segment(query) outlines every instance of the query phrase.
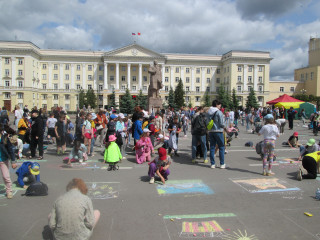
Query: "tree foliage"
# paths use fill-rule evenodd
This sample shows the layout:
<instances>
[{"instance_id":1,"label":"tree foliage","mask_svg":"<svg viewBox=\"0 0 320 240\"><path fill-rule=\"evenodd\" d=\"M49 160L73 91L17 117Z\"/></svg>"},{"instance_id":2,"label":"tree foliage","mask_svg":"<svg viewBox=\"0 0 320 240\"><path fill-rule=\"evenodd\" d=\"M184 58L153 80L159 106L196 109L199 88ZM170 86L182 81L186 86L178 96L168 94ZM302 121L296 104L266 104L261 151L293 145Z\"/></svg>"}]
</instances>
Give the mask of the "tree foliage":
<instances>
[{"instance_id":1,"label":"tree foliage","mask_svg":"<svg viewBox=\"0 0 320 240\"><path fill-rule=\"evenodd\" d=\"M140 106L144 108L142 109L147 109L148 101L147 96L145 95L143 95L142 89L141 91L140 89L139 94L136 98L135 106Z\"/></svg>"},{"instance_id":2,"label":"tree foliage","mask_svg":"<svg viewBox=\"0 0 320 240\"><path fill-rule=\"evenodd\" d=\"M110 98L109 107L111 107L116 108L117 106L116 101L116 97L114 89L111 95L110 94Z\"/></svg>"},{"instance_id":3,"label":"tree foliage","mask_svg":"<svg viewBox=\"0 0 320 240\"><path fill-rule=\"evenodd\" d=\"M297 94L292 96L293 97L300 100L307 102L313 103L316 104L318 110L320 106L320 97L318 96L303 94Z\"/></svg>"},{"instance_id":4,"label":"tree foliage","mask_svg":"<svg viewBox=\"0 0 320 240\"><path fill-rule=\"evenodd\" d=\"M238 109L239 105L239 103L238 99L236 95L236 91L235 88L233 88L232 93L231 99L232 101L232 108L234 109Z\"/></svg>"},{"instance_id":5,"label":"tree foliage","mask_svg":"<svg viewBox=\"0 0 320 240\"><path fill-rule=\"evenodd\" d=\"M125 95L123 95L120 101L119 108L120 106L120 112L128 114L132 114L133 112L134 107L135 103L130 93L129 89L126 89Z\"/></svg>"},{"instance_id":6,"label":"tree foliage","mask_svg":"<svg viewBox=\"0 0 320 240\"><path fill-rule=\"evenodd\" d=\"M203 98L205 108L206 107L210 107L211 106L211 102L210 98L209 91L206 91Z\"/></svg>"},{"instance_id":7,"label":"tree foliage","mask_svg":"<svg viewBox=\"0 0 320 240\"><path fill-rule=\"evenodd\" d=\"M97 106L97 96L94 91L93 89L88 89L86 95L86 102L87 106L90 105L92 109L96 108Z\"/></svg>"},{"instance_id":8,"label":"tree foliage","mask_svg":"<svg viewBox=\"0 0 320 240\"><path fill-rule=\"evenodd\" d=\"M176 108L175 103L175 96L174 96L175 94L171 86L170 88L168 98L168 103L169 107L173 107L174 109Z\"/></svg>"},{"instance_id":9,"label":"tree foliage","mask_svg":"<svg viewBox=\"0 0 320 240\"><path fill-rule=\"evenodd\" d=\"M246 104L246 108L248 109L253 107L254 108L258 108L259 106L255 93L252 87L250 90L250 92L247 98Z\"/></svg>"},{"instance_id":10,"label":"tree foliage","mask_svg":"<svg viewBox=\"0 0 320 240\"><path fill-rule=\"evenodd\" d=\"M182 79L180 77L180 79L176 88L174 92L174 100L176 108L179 109L184 106L185 106L185 91L184 91Z\"/></svg>"},{"instance_id":11,"label":"tree foliage","mask_svg":"<svg viewBox=\"0 0 320 240\"><path fill-rule=\"evenodd\" d=\"M83 108L83 106L87 106L85 107L89 106L86 104L86 95L83 89L81 88L79 92L79 108Z\"/></svg>"},{"instance_id":12,"label":"tree foliage","mask_svg":"<svg viewBox=\"0 0 320 240\"><path fill-rule=\"evenodd\" d=\"M218 100L221 101L222 107L227 108L225 109L230 109L232 107L232 103L229 95L224 89L224 87L220 86L218 91L217 94L218 94L217 97Z\"/></svg>"}]
</instances>

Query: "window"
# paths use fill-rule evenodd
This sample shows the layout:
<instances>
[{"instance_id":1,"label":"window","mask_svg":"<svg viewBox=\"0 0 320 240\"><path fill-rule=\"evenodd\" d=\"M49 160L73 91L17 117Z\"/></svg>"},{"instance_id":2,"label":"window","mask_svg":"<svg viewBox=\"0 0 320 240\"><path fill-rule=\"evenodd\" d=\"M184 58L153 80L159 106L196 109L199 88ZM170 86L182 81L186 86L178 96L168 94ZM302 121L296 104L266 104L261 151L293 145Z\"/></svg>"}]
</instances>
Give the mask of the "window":
<instances>
[{"instance_id":1,"label":"window","mask_svg":"<svg viewBox=\"0 0 320 240\"><path fill-rule=\"evenodd\" d=\"M57 80L58 78L58 74L54 74L54 80Z\"/></svg>"},{"instance_id":2,"label":"window","mask_svg":"<svg viewBox=\"0 0 320 240\"><path fill-rule=\"evenodd\" d=\"M295 90L295 88L294 87L290 87L290 92L294 92Z\"/></svg>"},{"instance_id":3,"label":"window","mask_svg":"<svg viewBox=\"0 0 320 240\"><path fill-rule=\"evenodd\" d=\"M263 102L263 97L259 96L258 97L258 102Z\"/></svg>"},{"instance_id":4,"label":"window","mask_svg":"<svg viewBox=\"0 0 320 240\"><path fill-rule=\"evenodd\" d=\"M42 99L45 100L47 99L47 94L42 94Z\"/></svg>"},{"instance_id":5,"label":"window","mask_svg":"<svg viewBox=\"0 0 320 240\"><path fill-rule=\"evenodd\" d=\"M18 65L23 65L23 60L24 59L20 58L18 60Z\"/></svg>"},{"instance_id":6,"label":"window","mask_svg":"<svg viewBox=\"0 0 320 240\"><path fill-rule=\"evenodd\" d=\"M92 75L88 75L88 80L92 80Z\"/></svg>"},{"instance_id":7,"label":"window","mask_svg":"<svg viewBox=\"0 0 320 240\"><path fill-rule=\"evenodd\" d=\"M186 73L189 73L190 71L190 69L188 68L186 68Z\"/></svg>"},{"instance_id":8,"label":"window","mask_svg":"<svg viewBox=\"0 0 320 240\"><path fill-rule=\"evenodd\" d=\"M20 92L17 93L17 98L19 99L23 99L24 98L24 94Z\"/></svg>"},{"instance_id":9,"label":"window","mask_svg":"<svg viewBox=\"0 0 320 240\"><path fill-rule=\"evenodd\" d=\"M124 76L122 76L121 79L122 81L126 81L126 77Z\"/></svg>"},{"instance_id":10,"label":"window","mask_svg":"<svg viewBox=\"0 0 320 240\"><path fill-rule=\"evenodd\" d=\"M33 93L33 99L35 99L35 93Z\"/></svg>"},{"instance_id":11,"label":"window","mask_svg":"<svg viewBox=\"0 0 320 240\"><path fill-rule=\"evenodd\" d=\"M199 74L200 72L200 68L196 68L196 73Z\"/></svg>"},{"instance_id":12,"label":"window","mask_svg":"<svg viewBox=\"0 0 320 240\"><path fill-rule=\"evenodd\" d=\"M248 67L248 72L252 72L253 67L251 66Z\"/></svg>"},{"instance_id":13,"label":"window","mask_svg":"<svg viewBox=\"0 0 320 240\"><path fill-rule=\"evenodd\" d=\"M46 84L42 84L42 89L45 89L43 90L47 89L47 85Z\"/></svg>"},{"instance_id":14,"label":"window","mask_svg":"<svg viewBox=\"0 0 320 240\"><path fill-rule=\"evenodd\" d=\"M126 71L126 67L124 66L121 67L122 71Z\"/></svg>"},{"instance_id":15,"label":"window","mask_svg":"<svg viewBox=\"0 0 320 240\"><path fill-rule=\"evenodd\" d=\"M308 80L308 73L306 73L305 76L305 80Z\"/></svg>"},{"instance_id":16,"label":"window","mask_svg":"<svg viewBox=\"0 0 320 240\"><path fill-rule=\"evenodd\" d=\"M207 68L207 74L210 74L210 68Z\"/></svg>"},{"instance_id":17,"label":"window","mask_svg":"<svg viewBox=\"0 0 320 240\"><path fill-rule=\"evenodd\" d=\"M186 83L189 83L190 82L190 78L188 77L186 77Z\"/></svg>"},{"instance_id":18,"label":"window","mask_svg":"<svg viewBox=\"0 0 320 240\"><path fill-rule=\"evenodd\" d=\"M77 66L77 71L80 71L81 69L81 67L79 63Z\"/></svg>"},{"instance_id":19,"label":"window","mask_svg":"<svg viewBox=\"0 0 320 240\"><path fill-rule=\"evenodd\" d=\"M210 92L210 87L207 87L206 90L208 92Z\"/></svg>"},{"instance_id":20,"label":"window","mask_svg":"<svg viewBox=\"0 0 320 240\"><path fill-rule=\"evenodd\" d=\"M99 101L103 101L103 95L99 95L99 97L98 95Z\"/></svg>"},{"instance_id":21,"label":"window","mask_svg":"<svg viewBox=\"0 0 320 240\"><path fill-rule=\"evenodd\" d=\"M45 64L43 64L42 67L42 69L47 69L47 65Z\"/></svg>"},{"instance_id":22,"label":"window","mask_svg":"<svg viewBox=\"0 0 320 240\"><path fill-rule=\"evenodd\" d=\"M168 92L169 91L169 87L167 86L165 86L165 91Z\"/></svg>"},{"instance_id":23,"label":"window","mask_svg":"<svg viewBox=\"0 0 320 240\"><path fill-rule=\"evenodd\" d=\"M238 66L238 72L242 72L242 67L240 66Z\"/></svg>"},{"instance_id":24,"label":"window","mask_svg":"<svg viewBox=\"0 0 320 240\"><path fill-rule=\"evenodd\" d=\"M200 83L200 78L198 76L196 79L196 83Z\"/></svg>"},{"instance_id":25,"label":"window","mask_svg":"<svg viewBox=\"0 0 320 240\"><path fill-rule=\"evenodd\" d=\"M280 87L280 92L284 92L284 87Z\"/></svg>"},{"instance_id":26,"label":"window","mask_svg":"<svg viewBox=\"0 0 320 240\"><path fill-rule=\"evenodd\" d=\"M229 65L227 68L227 72L229 72Z\"/></svg>"},{"instance_id":27,"label":"window","mask_svg":"<svg viewBox=\"0 0 320 240\"><path fill-rule=\"evenodd\" d=\"M241 86L237 86L237 91L240 92L242 91L242 87Z\"/></svg>"},{"instance_id":28,"label":"window","mask_svg":"<svg viewBox=\"0 0 320 240\"><path fill-rule=\"evenodd\" d=\"M132 81L136 82L135 81L137 80L136 77L137 76L132 76Z\"/></svg>"},{"instance_id":29,"label":"window","mask_svg":"<svg viewBox=\"0 0 320 240\"><path fill-rule=\"evenodd\" d=\"M304 80L304 75L305 74L301 73L301 80Z\"/></svg>"},{"instance_id":30,"label":"window","mask_svg":"<svg viewBox=\"0 0 320 240\"><path fill-rule=\"evenodd\" d=\"M11 81L7 80L5 82L5 87L10 87L10 82Z\"/></svg>"},{"instance_id":31,"label":"window","mask_svg":"<svg viewBox=\"0 0 320 240\"><path fill-rule=\"evenodd\" d=\"M259 83L262 83L262 77L260 75L258 79Z\"/></svg>"},{"instance_id":32,"label":"window","mask_svg":"<svg viewBox=\"0 0 320 240\"><path fill-rule=\"evenodd\" d=\"M217 78L216 81L216 83L220 83L220 78Z\"/></svg>"},{"instance_id":33,"label":"window","mask_svg":"<svg viewBox=\"0 0 320 240\"><path fill-rule=\"evenodd\" d=\"M112 64L110 67L110 71L114 71L114 66Z\"/></svg>"},{"instance_id":34,"label":"window","mask_svg":"<svg viewBox=\"0 0 320 240\"><path fill-rule=\"evenodd\" d=\"M45 80L46 80L46 74L42 74L42 79Z\"/></svg>"},{"instance_id":35,"label":"window","mask_svg":"<svg viewBox=\"0 0 320 240\"><path fill-rule=\"evenodd\" d=\"M68 90L69 90L69 84L65 84L65 89Z\"/></svg>"},{"instance_id":36,"label":"window","mask_svg":"<svg viewBox=\"0 0 320 240\"><path fill-rule=\"evenodd\" d=\"M216 73L219 74L220 74L220 70L221 72L220 68L217 68Z\"/></svg>"},{"instance_id":37,"label":"window","mask_svg":"<svg viewBox=\"0 0 320 240\"><path fill-rule=\"evenodd\" d=\"M242 78L241 76L238 76L238 82L241 82Z\"/></svg>"},{"instance_id":38,"label":"window","mask_svg":"<svg viewBox=\"0 0 320 240\"><path fill-rule=\"evenodd\" d=\"M237 100L241 103L242 101L242 97L241 96L237 96ZM240 103L240 105L241 105L241 104Z\"/></svg>"},{"instance_id":39,"label":"window","mask_svg":"<svg viewBox=\"0 0 320 240\"><path fill-rule=\"evenodd\" d=\"M21 87L19 88L23 87L23 81L18 81L18 87Z\"/></svg>"},{"instance_id":40,"label":"window","mask_svg":"<svg viewBox=\"0 0 320 240\"><path fill-rule=\"evenodd\" d=\"M54 89L57 90L58 90L58 84L54 84Z\"/></svg>"},{"instance_id":41,"label":"window","mask_svg":"<svg viewBox=\"0 0 320 240\"><path fill-rule=\"evenodd\" d=\"M103 85L100 84L98 87L99 91L103 90Z\"/></svg>"},{"instance_id":42,"label":"window","mask_svg":"<svg viewBox=\"0 0 320 240\"><path fill-rule=\"evenodd\" d=\"M143 76L143 81L146 82L147 82L147 76Z\"/></svg>"},{"instance_id":43,"label":"window","mask_svg":"<svg viewBox=\"0 0 320 240\"><path fill-rule=\"evenodd\" d=\"M263 66L259 66L258 71L261 72L263 71Z\"/></svg>"},{"instance_id":44,"label":"window","mask_svg":"<svg viewBox=\"0 0 320 240\"><path fill-rule=\"evenodd\" d=\"M207 78L207 83L210 83L210 78Z\"/></svg>"},{"instance_id":45,"label":"window","mask_svg":"<svg viewBox=\"0 0 320 240\"><path fill-rule=\"evenodd\" d=\"M7 78L10 74L10 73L9 69L5 69L5 76L7 76Z\"/></svg>"},{"instance_id":46,"label":"window","mask_svg":"<svg viewBox=\"0 0 320 240\"><path fill-rule=\"evenodd\" d=\"M250 92L252 90L252 86L248 86L248 91Z\"/></svg>"},{"instance_id":47,"label":"window","mask_svg":"<svg viewBox=\"0 0 320 240\"><path fill-rule=\"evenodd\" d=\"M175 72L178 73L179 73L179 67L176 67Z\"/></svg>"},{"instance_id":48,"label":"window","mask_svg":"<svg viewBox=\"0 0 320 240\"><path fill-rule=\"evenodd\" d=\"M132 86L132 91L136 91L136 86Z\"/></svg>"},{"instance_id":49,"label":"window","mask_svg":"<svg viewBox=\"0 0 320 240\"><path fill-rule=\"evenodd\" d=\"M65 64L65 70L69 70L70 65L69 64Z\"/></svg>"},{"instance_id":50,"label":"window","mask_svg":"<svg viewBox=\"0 0 320 240\"><path fill-rule=\"evenodd\" d=\"M58 64L54 64L54 70L58 70Z\"/></svg>"},{"instance_id":51,"label":"window","mask_svg":"<svg viewBox=\"0 0 320 240\"><path fill-rule=\"evenodd\" d=\"M310 80L313 80L314 72L311 72L310 75Z\"/></svg>"},{"instance_id":52,"label":"window","mask_svg":"<svg viewBox=\"0 0 320 240\"><path fill-rule=\"evenodd\" d=\"M99 81L102 81L103 79L103 75L99 75Z\"/></svg>"},{"instance_id":53,"label":"window","mask_svg":"<svg viewBox=\"0 0 320 240\"><path fill-rule=\"evenodd\" d=\"M126 88L125 84L124 86L123 84L121 87L121 90L125 90Z\"/></svg>"},{"instance_id":54,"label":"window","mask_svg":"<svg viewBox=\"0 0 320 240\"><path fill-rule=\"evenodd\" d=\"M137 68L134 66L132 67L132 71L134 71L135 72Z\"/></svg>"},{"instance_id":55,"label":"window","mask_svg":"<svg viewBox=\"0 0 320 240\"><path fill-rule=\"evenodd\" d=\"M175 80L175 82L179 82L179 77L176 77Z\"/></svg>"},{"instance_id":56,"label":"window","mask_svg":"<svg viewBox=\"0 0 320 240\"><path fill-rule=\"evenodd\" d=\"M263 91L263 87L261 86L259 86L258 89L260 93Z\"/></svg>"},{"instance_id":57,"label":"window","mask_svg":"<svg viewBox=\"0 0 320 240\"><path fill-rule=\"evenodd\" d=\"M200 92L200 87L196 87L196 92Z\"/></svg>"},{"instance_id":58,"label":"window","mask_svg":"<svg viewBox=\"0 0 320 240\"><path fill-rule=\"evenodd\" d=\"M189 92L190 91L190 87L187 86L186 88L186 92Z\"/></svg>"},{"instance_id":59,"label":"window","mask_svg":"<svg viewBox=\"0 0 320 240\"><path fill-rule=\"evenodd\" d=\"M103 71L104 70L104 66L103 65L99 65L99 71Z\"/></svg>"},{"instance_id":60,"label":"window","mask_svg":"<svg viewBox=\"0 0 320 240\"><path fill-rule=\"evenodd\" d=\"M65 80L69 80L69 74L65 74Z\"/></svg>"},{"instance_id":61,"label":"window","mask_svg":"<svg viewBox=\"0 0 320 240\"><path fill-rule=\"evenodd\" d=\"M76 80L80 80L81 76L80 78L80 75L76 75Z\"/></svg>"},{"instance_id":62,"label":"window","mask_svg":"<svg viewBox=\"0 0 320 240\"><path fill-rule=\"evenodd\" d=\"M88 86L89 91L90 90L92 89L92 85L90 83Z\"/></svg>"},{"instance_id":63,"label":"window","mask_svg":"<svg viewBox=\"0 0 320 240\"><path fill-rule=\"evenodd\" d=\"M68 94L65 95L65 100L69 100L70 99L70 95Z\"/></svg>"},{"instance_id":64,"label":"window","mask_svg":"<svg viewBox=\"0 0 320 240\"><path fill-rule=\"evenodd\" d=\"M220 88L221 87L216 87L216 92L219 92Z\"/></svg>"},{"instance_id":65,"label":"window","mask_svg":"<svg viewBox=\"0 0 320 240\"><path fill-rule=\"evenodd\" d=\"M226 73L226 68L224 68L224 73Z\"/></svg>"},{"instance_id":66,"label":"window","mask_svg":"<svg viewBox=\"0 0 320 240\"><path fill-rule=\"evenodd\" d=\"M165 67L165 72L168 73L169 71L169 67Z\"/></svg>"},{"instance_id":67,"label":"window","mask_svg":"<svg viewBox=\"0 0 320 240\"><path fill-rule=\"evenodd\" d=\"M143 86L143 91L147 91L147 86Z\"/></svg>"},{"instance_id":68,"label":"window","mask_svg":"<svg viewBox=\"0 0 320 240\"><path fill-rule=\"evenodd\" d=\"M200 99L202 99L198 96L196 96L195 99L196 102L200 102Z\"/></svg>"},{"instance_id":69,"label":"window","mask_svg":"<svg viewBox=\"0 0 320 240\"><path fill-rule=\"evenodd\" d=\"M168 77L165 77L165 82L169 82L169 81Z\"/></svg>"},{"instance_id":70,"label":"window","mask_svg":"<svg viewBox=\"0 0 320 240\"><path fill-rule=\"evenodd\" d=\"M23 70L18 70L18 76L22 76L23 74Z\"/></svg>"},{"instance_id":71,"label":"window","mask_svg":"<svg viewBox=\"0 0 320 240\"><path fill-rule=\"evenodd\" d=\"M6 99L10 99L11 97L11 93L9 92L5 92L4 95L5 100Z\"/></svg>"},{"instance_id":72,"label":"window","mask_svg":"<svg viewBox=\"0 0 320 240\"><path fill-rule=\"evenodd\" d=\"M252 83L252 76L248 76L248 82L251 83Z\"/></svg>"},{"instance_id":73,"label":"window","mask_svg":"<svg viewBox=\"0 0 320 240\"><path fill-rule=\"evenodd\" d=\"M58 94L54 94L53 97L54 100L58 100L59 96Z\"/></svg>"},{"instance_id":74,"label":"window","mask_svg":"<svg viewBox=\"0 0 320 240\"><path fill-rule=\"evenodd\" d=\"M77 90L80 90L81 89L81 85L79 84L76 85Z\"/></svg>"},{"instance_id":75,"label":"window","mask_svg":"<svg viewBox=\"0 0 320 240\"><path fill-rule=\"evenodd\" d=\"M10 58L5 58L5 64L10 64Z\"/></svg>"},{"instance_id":76,"label":"window","mask_svg":"<svg viewBox=\"0 0 320 240\"><path fill-rule=\"evenodd\" d=\"M165 100L168 101L169 97L167 96L165 96Z\"/></svg>"},{"instance_id":77,"label":"window","mask_svg":"<svg viewBox=\"0 0 320 240\"><path fill-rule=\"evenodd\" d=\"M147 67L144 67L143 70L145 72L147 72Z\"/></svg>"}]
</instances>

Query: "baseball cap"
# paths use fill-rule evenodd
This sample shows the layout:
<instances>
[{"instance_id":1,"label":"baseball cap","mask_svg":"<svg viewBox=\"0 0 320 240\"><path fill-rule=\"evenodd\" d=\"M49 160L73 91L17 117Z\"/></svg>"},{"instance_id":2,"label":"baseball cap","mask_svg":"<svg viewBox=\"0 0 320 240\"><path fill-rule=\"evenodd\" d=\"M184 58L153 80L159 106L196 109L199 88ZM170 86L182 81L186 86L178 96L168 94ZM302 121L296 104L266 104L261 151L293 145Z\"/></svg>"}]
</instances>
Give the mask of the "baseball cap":
<instances>
[{"instance_id":1,"label":"baseball cap","mask_svg":"<svg viewBox=\"0 0 320 240\"><path fill-rule=\"evenodd\" d=\"M274 118L272 114L268 114L263 118L266 119L273 119Z\"/></svg>"},{"instance_id":2,"label":"baseball cap","mask_svg":"<svg viewBox=\"0 0 320 240\"><path fill-rule=\"evenodd\" d=\"M293 136L297 137L298 136L298 132L294 132L293 135Z\"/></svg>"},{"instance_id":3,"label":"baseball cap","mask_svg":"<svg viewBox=\"0 0 320 240\"><path fill-rule=\"evenodd\" d=\"M143 131L144 133L151 132L148 128L144 128Z\"/></svg>"},{"instance_id":4,"label":"baseball cap","mask_svg":"<svg viewBox=\"0 0 320 240\"><path fill-rule=\"evenodd\" d=\"M164 159L165 161L167 157L167 153L166 149L161 147L161 148L158 149L159 159L163 161Z\"/></svg>"},{"instance_id":5,"label":"baseball cap","mask_svg":"<svg viewBox=\"0 0 320 240\"><path fill-rule=\"evenodd\" d=\"M312 146L316 143L315 139L309 139L309 140L306 145L311 146Z\"/></svg>"},{"instance_id":6,"label":"baseball cap","mask_svg":"<svg viewBox=\"0 0 320 240\"><path fill-rule=\"evenodd\" d=\"M34 162L31 164L30 173L34 175L39 175L40 173L40 167L39 163L35 162Z\"/></svg>"},{"instance_id":7,"label":"baseball cap","mask_svg":"<svg viewBox=\"0 0 320 240\"><path fill-rule=\"evenodd\" d=\"M110 119L113 119L117 118L117 115L113 114L111 114L110 117Z\"/></svg>"}]
</instances>

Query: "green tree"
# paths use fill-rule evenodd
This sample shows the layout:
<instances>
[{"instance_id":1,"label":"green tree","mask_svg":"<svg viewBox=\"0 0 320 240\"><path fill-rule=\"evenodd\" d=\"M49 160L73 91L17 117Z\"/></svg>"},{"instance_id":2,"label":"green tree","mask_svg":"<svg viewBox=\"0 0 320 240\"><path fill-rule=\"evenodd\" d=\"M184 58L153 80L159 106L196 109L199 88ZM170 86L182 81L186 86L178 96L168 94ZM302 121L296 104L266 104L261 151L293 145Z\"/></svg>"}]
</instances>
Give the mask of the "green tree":
<instances>
[{"instance_id":1,"label":"green tree","mask_svg":"<svg viewBox=\"0 0 320 240\"><path fill-rule=\"evenodd\" d=\"M144 96L142 90L140 90L138 96L136 98L135 106L139 106L144 107L142 108L146 110L147 109L148 101L147 97L145 94Z\"/></svg>"},{"instance_id":2,"label":"green tree","mask_svg":"<svg viewBox=\"0 0 320 240\"><path fill-rule=\"evenodd\" d=\"M203 102L204 100L204 106L206 107L210 107L211 106L211 102L209 94L209 91L206 91L204 95Z\"/></svg>"},{"instance_id":3,"label":"green tree","mask_svg":"<svg viewBox=\"0 0 320 240\"><path fill-rule=\"evenodd\" d=\"M238 109L239 105L239 103L238 99L236 95L236 91L235 88L233 88L232 93L231 100L232 98L232 105L233 109Z\"/></svg>"},{"instance_id":4,"label":"green tree","mask_svg":"<svg viewBox=\"0 0 320 240\"><path fill-rule=\"evenodd\" d=\"M176 87L175 91L174 92L174 100L176 108L179 109L184 106L185 106L185 91L184 91L182 79L180 77L180 79L177 86Z\"/></svg>"},{"instance_id":5,"label":"green tree","mask_svg":"<svg viewBox=\"0 0 320 240\"><path fill-rule=\"evenodd\" d=\"M246 108L248 109L253 107L254 108L258 108L259 106L258 102L257 101L257 97L256 99L255 93L252 87L250 90L250 92L247 98L246 104Z\"/></svg>"},{"instance_id":6,"label":"green tree","mask_svg":"<svg viewBox=\"0 0 320 240\"><path fill-rule=\"evenodd\" d=\"M91 106L92 110L93 109L97 107L97 97L93 89L88 89L86 95L86 104Z\"/></svg>"},{"instance_id":7,"label":"green tree","mask_svg":"<svg viewBox=\"0 0 320 240\"><path fill-rule=\"evenodd\" d=\"M175 103L175 96L174 96L175 94L171 86L170 88L168 98L168 103L169 107L173 107L174 109L176 108Z\"/></svg>"},{"instance_id":8,"label":"green tree","mask_svg":"<svg viewBox=\"0 0 320 240\"><path fill-rule=\"evenodd\" d=\"M217 93L218 95L217 94L217 99L221 102L222 106L223 107L229 109L230 109L231 101L229 95L224 89L224 87L220 86Z\"/></svg>"},{"instance_id":9,"label":"green tree","mask_svg":"<svg viewBox=\"0 0 320 240\"><path fill-rule=\"evenodd\" d=\"M79 92L79 107L80 109L83 108L84 104L86 107L88 106L86 102L86 95L83 89L81 88Z\"/></svg>"},{"instance_id":10,"label":"green tree","mask_svg":"<svg viewBox=\"0 0 320 240\"><path fill-rule=\"evenodd\" d=\"M130 93L129 89L126 89L125 95L123 95L120 101L119 108L120 106L120 112L128 114L132 114L133 112L134 106L135 104L133 98L132 100L132 95Z\"/></svg>"},{"instance_id":11,"label":"green tree","mask_svg":"<svg viewBox=\"0 0 320 240\"><path fill-rule=\"evenodd\" d=\"M109 107L113 107L116 108L117 106L116 101L116 97L115 92L113 89L111 96L110 94L110 98Z\"/></svg>"}]
</instances>

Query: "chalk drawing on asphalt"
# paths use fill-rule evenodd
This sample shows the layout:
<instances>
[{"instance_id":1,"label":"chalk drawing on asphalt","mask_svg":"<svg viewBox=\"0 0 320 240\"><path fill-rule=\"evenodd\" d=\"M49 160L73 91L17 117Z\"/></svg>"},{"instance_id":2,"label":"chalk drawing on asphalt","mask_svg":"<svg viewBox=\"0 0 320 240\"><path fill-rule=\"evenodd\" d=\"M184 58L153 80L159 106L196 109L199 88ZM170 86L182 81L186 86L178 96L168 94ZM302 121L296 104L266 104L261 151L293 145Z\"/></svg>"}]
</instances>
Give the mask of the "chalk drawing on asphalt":
<instances>
[{"instance_id":1,"label":"chalk drawing on asphalt","mask_svg":"<svg viewBox=\"0 0 320 240\"><path fill-rule=\"evenodd\" d=\"M4 184L0 184L0 199L5 199L6 197L6 191L5 186ZM25 190L25 189L20 187L20 186L15 185L17 184L13 184L11 188L12 188L12 194L14 195L20 190Z\"/></svg>"},{"instance_id":2,"label":"chalk drawing on asphalt","mask_svg":"<svg viewBox=\"0 0 320 240\"><path fill-rule=\"evenodd\" d=\"M177 194L196 195L194 194L201 195L209 195L214 193L212 189L201 181L202 180L170 180L172 181L167 181L165 185L157 185L157 190L159 195L161 196L168 195Z\"/></svg>"},{"instance_id":3,"label":"chalk drawing on asphalt","mask_svg":"<svg viewBox=\"0 0 320 240\"><path fill-rule=\"evenodd\" d=\"M86 182L86 183L88 187L88 196L92 199L108 199L115 198L119 197L119 183L117 182Z\"/></svg>"},{"instance_id":4,"label":"chalk drawing on asphalt","mask_svg":"<svg viewBox=\"0 0 320 240\"><path fill-rule=\"evenodd\" d=\"M219 223L214 220L210 220L212 221L192 222L183 222L182 225L182 230L179 236L179 237L184 238L200 238L198 237L205 238L222 237L223 235L223 230Z\"/></svg>"},{"instance_id":5,"label":"chalk drawing on asphalt","mask_svg":"<svg viewBox=\"0 0 320 240\"><path fill-rule=\"evenodd\" d=\"M244 189L251 193L273 192L294 191L300 191L300 189L292 186L285 181L281 180L277 178L271 178L263 177L265 178L260 178L250 179L246 178L232 179L230 180L232 181Z\"/></svg>"},{"instance_id":6,"label":"chalk drawing on asphalt","mask_svg":"<svg viewBox=\"0 0 320 240\"><path fill-rule=\"evenodd\" d=\"M222 237L221 235L221 239L228 240L258 240L258 238L254 235L249 235L246 230L242 231L239 230L235 231L231 233L225 233Z\"/></svg>"}]
</instances>

